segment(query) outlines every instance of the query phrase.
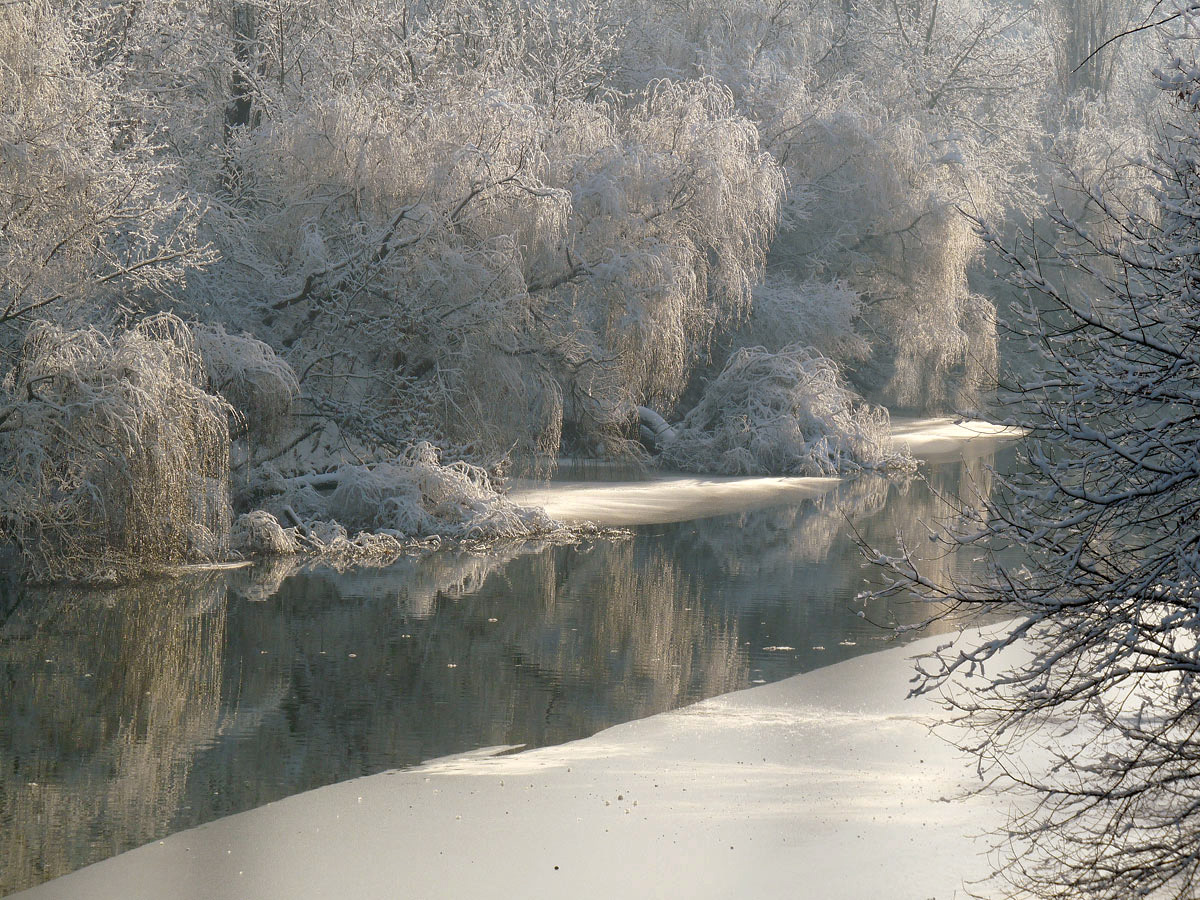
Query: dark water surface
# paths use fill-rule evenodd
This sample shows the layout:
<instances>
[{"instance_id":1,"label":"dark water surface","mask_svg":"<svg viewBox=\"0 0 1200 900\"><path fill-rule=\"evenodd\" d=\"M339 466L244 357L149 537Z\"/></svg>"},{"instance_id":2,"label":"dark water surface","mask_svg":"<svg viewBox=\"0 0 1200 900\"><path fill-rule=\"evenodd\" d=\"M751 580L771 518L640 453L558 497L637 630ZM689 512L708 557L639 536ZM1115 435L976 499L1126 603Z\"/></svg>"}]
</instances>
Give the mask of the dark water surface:
<instances>
[{"instance_id":1,"label":"dark water surface","mask_svg":"<svg viewBox=\"0 0 1200 900\"><path fill-rule=\"evenodd\" d=\"M184 828L326 784L471 749L504 744L545 745L582 737L615 724L883 648L891 635L870 623L917 621L927 611L904 601L864 606L855 597L877 573L865 566L847 522L875 547L894 551L898 532L920 546L927 522L948 512L937 496L987 490L991 458L936 467L925 481L856 480L819 501L685 523L637 529L630 537L565 546L521 547L490 555L445 552L379 569L299 569L284 563L108 590L29 590L0 623L0 894L16 891ZM934 563L949 572L976 565L962 552Z\"/></svg>"}]
</instances>

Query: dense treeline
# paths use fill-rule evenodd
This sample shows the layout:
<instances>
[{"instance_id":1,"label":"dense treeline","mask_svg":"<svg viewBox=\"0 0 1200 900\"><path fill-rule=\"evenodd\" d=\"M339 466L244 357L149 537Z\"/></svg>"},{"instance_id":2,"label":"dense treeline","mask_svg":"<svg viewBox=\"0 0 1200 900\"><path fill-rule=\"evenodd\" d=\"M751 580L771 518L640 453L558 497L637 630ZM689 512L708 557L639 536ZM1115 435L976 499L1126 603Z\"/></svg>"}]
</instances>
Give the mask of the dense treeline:
<instances>
[{"instance_id":1,"label":"dense treeline","mask_svg":"<svg viewBox=\"0 0 1200 900\"><path fill-rule=\"evenodd\" d=\"M43 577L113 570L224 554L234 513L266 509L233 531L245 550L279 550L347 539L333 511L375 505L361 525L393 539L419 533L511 534L551 527L538 517L502 509L488 473L462 463L449 473L436 455L543 467L558 454L637 454L639 406L684 423L673 463L725 472L824 472L886 463L887 414L865 402L929 411L976 407L995 375L999 351L995 306L976 289L984 247L964 211L997 224L1035 215L1055 184L1049 149L1075 169L1115 172L1146 120L1138 44L1099 45L1138 13L1111 0L878 0L449 0L133 2L98 4L20 0L0 8L0 530Z\"/></svg>"}]
</instances>

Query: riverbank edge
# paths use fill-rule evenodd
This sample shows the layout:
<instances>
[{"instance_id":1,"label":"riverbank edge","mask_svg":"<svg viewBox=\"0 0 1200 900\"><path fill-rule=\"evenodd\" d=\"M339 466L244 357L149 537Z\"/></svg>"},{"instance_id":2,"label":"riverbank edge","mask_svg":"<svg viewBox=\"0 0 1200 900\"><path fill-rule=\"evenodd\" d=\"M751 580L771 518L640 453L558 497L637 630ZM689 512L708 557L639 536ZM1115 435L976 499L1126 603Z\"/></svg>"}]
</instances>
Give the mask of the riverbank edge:
<instances>
[{"instance_id":1,"label":"riverbank edge","mask_svg":"<svg viewBox=\"0 0 1200 900\"><path fill-rule=\"evenodd\" d=\"M647 479L599 482L592 480L516 481L506 497L516 505L542 508L551 519L570 525L588 523L601 527L626 527L668 523L727 514L787 503L795 503L825 495L845 480L837 477L708 476L663 472ZM940 417L920 419L893 419L892 444L897 451L906 449L922 462L933 463L993 452L997 447L1022 437L1024 431L981 420Z\"/></svg>"},{"instance_id":2,"label":"riverbank edge","mask_svg":"<svg viewBox=\"0 0 1200 900\"><path fill-rule=\"evenodd\" d=\"M963 882L983 878L990 871L980 833L1003 824L1007 800L978 793L972 763L929 729L950 718L935 697L907 698L914 658L952 639L939 635L612 728L570 743L523 752L492 748L317 789L179 833L15 895L22 900L178 898L182 900L360 898L568 897L738 898L781 892L793 897L850 900L873 896L919 899L965 897ZM975 642L988 634L971 628L960 639Z\"/></svg>"}]
</instances>

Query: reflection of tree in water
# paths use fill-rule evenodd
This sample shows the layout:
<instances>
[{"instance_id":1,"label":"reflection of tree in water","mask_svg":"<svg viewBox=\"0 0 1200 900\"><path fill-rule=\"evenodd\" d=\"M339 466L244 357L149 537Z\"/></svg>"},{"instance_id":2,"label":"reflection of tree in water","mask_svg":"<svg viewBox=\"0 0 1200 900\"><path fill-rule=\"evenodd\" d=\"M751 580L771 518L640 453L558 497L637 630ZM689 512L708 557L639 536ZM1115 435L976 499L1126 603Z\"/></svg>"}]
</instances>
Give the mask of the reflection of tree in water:
<instances>
[{"instance_id":1,"label":"reflection of tree in water","mask_svg":"<svg viewBox=\"0 0 1200 900\"><path fill-rule=\"evenodd\" d=\"M772 507L688 523L689 527L679 529L678 553L705 563L711 570L750 581L777 572L782 568L792 569L825 561L840 537L844 537L847 519L878 512L899 482L879 476L866 475L843 483L824 496L789 507Z\"/></svg>"},{"instance_id":2,"label":"reflection of tree in water","mask_svg":"<svg viewBox=\"0 0 1200 900\"><path fill-rule=\"evenodd\" d=\"M744 663L737 654L737 635L730 622L702 602L703 583L694 575L690 564L657 543L632 540L594 545L589 552L542 554L534 563L561 584L556 593L547 593L579 620L576 640L561 645L545 660L569 682L586 683L597 675L603 678L613 695L603 705L629 710L631 719L672 708L700 696L711 696L743 685Z\"/></svg>"},{"instance_id":3,"label":"reflection of tree in water","mask_svg":"<svg viewBox=\"0 0 1200 900\"><path fill-rule=\"evenodd\" d=\"M925 477L864 475L841 483L830 493L791 507L772 507L692 522L679 529L678 547L681 554L706 562L711 569L752 578L779 570L828 561L831 552L840 553L836 561L844 562L848 523L874 546L895 546L899 534L907 544L918 544L927 538L927 525L951 517L960 502L991 492L993 456L980 456L963 462L933 467Z\"/></svg>"},{"instance_id":4,"label":"reflection of tree in water","mask_svg":"<svg viewBox=\"0 0 1200 900\"><path fill-rule=\"evenodd\" d=\"M335 570L279 563L102 593L46 591L25 598L0 629L0 847L5 862L0 887L5 893L185 827L320 785L484 745L554 743L590 734L610 725L852 655L881 633L855 617L855 597L869 573L848 534L846 518L872 543L886 550L901 532L910 544L924 540L926 522L950 512L940 496L969 495L971 481L987 487L980 463L934 471L927 483L858 478L819 502L640 530L628 539L591 541L578 546L514 547L500 553L441 552L378 569ZM794 642L796 653L767 653L766 646Z\"/></svg>"},{"instance_id":5,"label":"reflection of tree in water","mask_svg":"<svg viewBox=\"0 0 1200 900\"><path fill-rule=\"evenodd\" d=\"M676 552L702 565L704 574L719 573L750 584L785 572L809 572L809 580L821 585L829 576L860 581L861 553L848 537L856 531L870 546L885 549L898 547L898 538L913 547L927 540L928 526L952 515L959 502L990 492L992 456L934 468L926 477L910 478L866 475L844 482L825 496L795 506L760 509L729 516L697 521L677 529ZM949 566L962 564L962 560L937 554ZM734 598L750 599L752 594L737 593Z\"/></svg>"},{"instance_id":6,"label":"reflection of tree in water","mask_svg":"<svg viewBox=\"0 0 1200 900\"><path fill-rule=\"evenodd\" d=\"M626 541L600 541L580 547L545 547L509 560L446 553L383 570L342 575L317 571L293 577L268 604L244 604L230 618L227 696L257 696L279 676L288 679L289 688L272 715L255 717L255 729L231 729L229 739L205 752L204 767L193 774L191 796L196 805L248 782L259 786L255 803L329 782L481 746L518 743L540 745L587 735L617 722L651 714L745 684L745 663L737 652L736 634L704 608L696 586L675 557Z\"/></svg>"},{"instance_id":7,"label":"reflection of tree in water","mask_svg":"<svg viewBox=\"0 0 1200 900\"><path fill-rule=\"evenodd\" d=\"M174 822L196 750L212 741L218 730L225 622L224 583L218 575L177 582L154 582L111 592L68 590L31 592L0 628L0 695L5 698L0 733L0 895L75 869L83 862L160 837Z\"/></svg>"},{"instance_id":8,"label":"reflection of tree in water","mask_svg":"<svg viewBox=\"0 0 1200 900\"><path fill-rule=\"evenodd\" d=\"M923 621L929 609L900 597L859 601L858 595L879 572L867 564L852 537L856 533L872 547L889 552L901 541L934 560L939 569L950 572L972 564L971 555L963 550L953 553L928 541L928 525L951 515L959 498L968 499L990 491L992 456L932 468L926 477L907 479L865 476L844 483L824 497L792 507L771 508L673 526L665 535L675 553L706 586L706 601L736 619L738 632L761 643L749 652L786 642L797 647L787 658L761 653L751 663L754 675L768 679L834 662L861 652L860 643L890 640L891 629L878 627ZM936 623L933 630L948 630L955 626L949 621Z\"/></svg>"},{"instance_id":9,"label":"reflection of tree in water","mask_svg":"<svg viewBox=\"0 0 1200 900\"><path fill-rule=\"evenodd\" d=\"M344 569L336 569L320 561L313 562L301 557L267 557L253 567L236 570L230 574L230 588L238 598L253 601L266 601L274 597L288 578L296 575L314 578L321 584L336 584L336 593L364 599L379 599L402 591L410 613L419 617L429 616L437 596L458 596L478 589L490 573L504 566L513 559L534 549L533 544L512 544L491 549L486 553L474 553L460 550L408 557L398 557L385 566L377 566L370 563ZM318 598L328 598L318 592Z\"/></svg>"}]
</instances>

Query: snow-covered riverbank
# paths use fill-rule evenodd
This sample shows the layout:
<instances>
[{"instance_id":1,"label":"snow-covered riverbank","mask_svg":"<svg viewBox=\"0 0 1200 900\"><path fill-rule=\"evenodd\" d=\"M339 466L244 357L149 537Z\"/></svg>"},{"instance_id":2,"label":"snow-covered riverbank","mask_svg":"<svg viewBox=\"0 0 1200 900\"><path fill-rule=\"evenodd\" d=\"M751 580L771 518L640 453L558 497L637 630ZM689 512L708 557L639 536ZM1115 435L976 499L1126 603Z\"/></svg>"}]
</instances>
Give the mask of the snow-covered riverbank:
<instances>
[{"instance_id":1,"label":"snow-covered riverbank","mask_svg":"<svg viewBox=\"0 0 1200 900\"><path fill-rule=\"evenodd\" d=\"M24 900L175 898L182 900L352 898L577 897L731 898L777 896L838 900L964 897L961 882L988 874L984 843L971 836L1002 822L1003 800L959 795L975 784L971 765L927 729L945 714L929 699L905 699L914 655L947 639L938 636L614 728L572 743L510 755L483 751L326 787L186 831L16 895Z\"/></svg>"},{"instance_id":2,"label":"snow-covered riverbank","mask_svg":"<svg viewBox=\"0 0 1200 900\"><path fill-rule=\"evenodd\" d=\"M621 527L679 521L804 500L825 494L839 483L839 478L793 477L729 477L671 474L649 480L605 482L566 480L545 484L519 483L508 496L516 505L542 507L552 519L571 524L588 521L604 526ZM943 417L922 419L893 419L893 442L897 449L907 448L916 458L932 462L987 453L1020 436L1020 432L987 422Z\"/></svg>"},{"instance_id":3,"label":"snow-covered riverbank","mask_svg":"<svg viewBox=\"0 0 1200 900\"><path fill-rule=\"evenodd\" d=\"M974 835L1001 823L1004 804L994 799L956 799L972 782L972 766L927 730L943 713L929 699L907 700L912 654L946 638L936 636L918 644L871 654L763 687L714 698L690 707L605 730L585 740L524 752L483 751L325 787L168 837L16 895L31 900L63 898L198 898L437 897L747 897L778 891L813 898L948 898L962 895L961 882L986 875L989 866ZM555 517L567 511L611 525L671 521L797 500L826 492L838 479L708 478L682 476L643 482L574 484L558 482L540 487ZM896 435L923 459L986 453L1014 435L995 426L939 419L897 424Z\"/></svg>"}]
</instances>

